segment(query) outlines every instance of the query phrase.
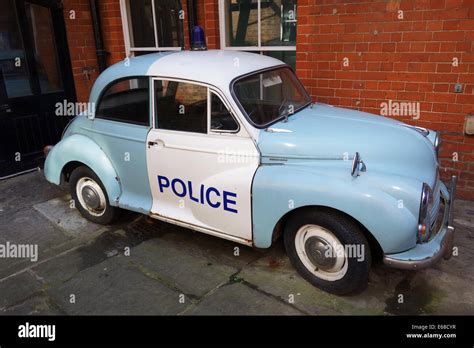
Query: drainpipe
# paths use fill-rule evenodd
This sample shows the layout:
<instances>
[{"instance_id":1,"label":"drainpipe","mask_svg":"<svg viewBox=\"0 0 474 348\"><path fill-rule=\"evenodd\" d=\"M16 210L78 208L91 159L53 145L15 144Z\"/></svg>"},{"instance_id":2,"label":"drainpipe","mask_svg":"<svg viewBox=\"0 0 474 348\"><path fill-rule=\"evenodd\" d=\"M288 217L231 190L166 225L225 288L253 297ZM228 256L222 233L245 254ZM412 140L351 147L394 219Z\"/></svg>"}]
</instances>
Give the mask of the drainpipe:
<instances>
[{"instance_id":1,"label":"drainpipe","mask_svg":"<svg viewBox=\"0 0 474 348\"><path fill-rule=\"evenodd\" d=\"M188 18L188 23L189 37L191 41L192 35L192 30L195 25L197 25L196 10L196 4L195 0L187 0Z\"/></svg>"},{"instance_id":2,"label":"drainpipe","mask_svg":"<svg viewBox=\"0 0 474 348\"><path fill-rule=\"evenodd\" d=\"M107 68L107 64L106 60L108 53L104 48L104 45L102 33L101 26L99 10L99 0L90 0L90 7L92 18L93 29L94 33L96 48L96 53L98 62L99 72L103 72Z\"/></svg>"}]
</instances>

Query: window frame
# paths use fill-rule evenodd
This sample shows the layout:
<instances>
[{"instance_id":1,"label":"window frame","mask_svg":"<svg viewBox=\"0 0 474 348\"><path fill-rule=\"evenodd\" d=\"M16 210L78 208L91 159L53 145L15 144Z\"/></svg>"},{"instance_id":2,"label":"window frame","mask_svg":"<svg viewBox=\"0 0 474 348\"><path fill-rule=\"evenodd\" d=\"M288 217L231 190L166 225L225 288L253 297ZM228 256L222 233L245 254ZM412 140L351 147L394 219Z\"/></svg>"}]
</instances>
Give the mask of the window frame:
<instances>
[{"instance_id":1,"label":"window frame","mask_svg":"<svg viewBox=\"0 0 474 348\"><path fill-rule=\"evenodd\" d=\"M224 133L231 134L235 134L239 132L240 130L240 124L237 120L232 110L222 96L216 91L215 90L208 87L208 104L209 134L220 134ZM212 111L212 104L211 93L215 94L220 100L222 104L226 107L234 121L237 125L237 129L235 130L216 130L218 129L213 130L211 127Z\"/></svg>"},{"instance_id":2,"label":"window frame","mask_svg":"<svg viewBox=\"0 0 474 348\"><path fill-rule=\"evenodd\" d=\"M150 90L150 108L152 111L152 128L155 130L180 134L207 135L224 135L239 134L242 128L239 120L234 110L221 91L216 87L202 82L191 80L167 77L153 76L150 80L151 89ZM177 130L162 129L157 127L158 123L155 95L155 81L164 81L171 81L181 83L185 83L194 84L206 87L207 91L207 106L206 110L207 124L207 133L192 132ZM227 131L212 130L211 127L211 92L217 95L226 108L228 109L231 115L238 126L237 130L231 131Z\"/></svg>"},{"instance_id":3,"label":"window frame","mask_svg":"<svg viewBox=\"0 0 474 348\"><path fill-rule=\"evenodd\" d=\"M150 80L150 76L140 75L133 76L121 77L110 82L103 88L98 97L94 111L94 120L101 120L106 121L117 122L123 124L138 126L149 128L153 127L151 116L152 118L150 107L151 97L152 99ZM102 117L98 116L98 111L103 98L107 91L114 85L121 82L128 80L132 80L135 79L148 79L148 104L149 108L148 113L148 123L147 125L137 122L129 122L118 119Z\"/></svg>"},{"instance_id":4,"label":"window frame","mask_svg":"<svg viewBox=\"0 0 474 348\"><path fill-rule=\"evenodd\" d=\"M257 0L257 39L258 41L257 46L227 46L228 29L226 17L226 0L218 0L219 8L219 18L220 40L220 45L221 49L239 51L251 51L262 54L266 51L296 51L296 44L293 46L262 46L261 37L262 39L261 16L261 0Z\"/></svg>"},{"instance_id":5,"label":"window frame","mask_svg":"<svg viewBox=\"0 0 474 348\"><path fill-rule=\"evenodd\" d=\"M130 57L135 56L135 52L146 52L173 51L179 51L183 50L183 46L171 46L173 47L166 46L160 47L158 41L158 35L156 22L155 1L151 0L152 6L153 25L155 40L155 47L132 47L131 42L131 38L133 33L133 29L132 20L130 14L130 0L120 0L120 8L121 16L124 38L124 42L126 57ZM182 28L183 26L182 19L180 19ZM178 31L178 36L183 34ZM183 38L178 38L178 40L185 39Z\"/></svg>"}]
</instances>

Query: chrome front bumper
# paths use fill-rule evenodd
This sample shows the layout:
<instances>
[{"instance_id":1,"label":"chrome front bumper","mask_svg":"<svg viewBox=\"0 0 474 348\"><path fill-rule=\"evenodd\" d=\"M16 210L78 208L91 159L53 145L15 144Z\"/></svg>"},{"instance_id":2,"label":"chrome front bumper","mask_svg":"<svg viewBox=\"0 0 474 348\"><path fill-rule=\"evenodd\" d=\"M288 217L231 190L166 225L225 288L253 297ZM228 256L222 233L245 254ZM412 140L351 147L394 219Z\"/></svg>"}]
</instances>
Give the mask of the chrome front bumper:
<instances>
[{"instance_id":1,"label":"chrome front bumper","mask_svg":"<svg viewBox=\"0 0 474 348\"><path fill-rule=\"evenodd\" d=\"M410 270L416 270L430 267L439 262L441 258L448 259L452 256L455 229L453 225L453 212L456 189L457 177L452 175L450 182L449 189L442 183L441 192L444 202L444 211L442 227L434 237L427 243L418 244L413 248L404 252L395 254L386 254L383 258L384 264L394 268Z\"/></svg>"}]
</instances>

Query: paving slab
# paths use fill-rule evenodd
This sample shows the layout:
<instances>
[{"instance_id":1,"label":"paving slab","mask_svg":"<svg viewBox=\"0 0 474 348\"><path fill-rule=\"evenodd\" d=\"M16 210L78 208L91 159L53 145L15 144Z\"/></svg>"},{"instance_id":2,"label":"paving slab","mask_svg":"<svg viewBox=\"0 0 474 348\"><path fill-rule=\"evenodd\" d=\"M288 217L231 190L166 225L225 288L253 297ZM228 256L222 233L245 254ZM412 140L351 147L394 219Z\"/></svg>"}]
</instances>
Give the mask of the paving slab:
<instances>
[{"instance_id":1,"label":"paving slab","mask_svg":"<svg viewBox=\"0 0 474 348\"><path fill-rule=\"evenodd\" d=\"M417 289L421 289L424 298L417 298L417 303L424 303L423 310L414 314L459 315L472 315L474 312L474 298L473 283L471 279L457 276L449 273L443 272L437 269L427 269L422 272L418 272L416 276L410 285L410 291L406 292L405 298L408 299L412 296L417 296Z\"/></svg>"},{"instance_id":2,"label":"paving slab","mask_svg":"<svg viewBox=\"0 0 474 348\"><path fill-rule=\"evenodd\" d=\"M163 232L162 239L171 241L177 245L185 252L203 256L214 262L227 265L233 267L240 268L262 256L267 250L256 249L237 243L213 236L169 224L164 224L162 228Z\"/></svg>"},{"instance_id":3,"label":"paving slab","mask_svg":"<svg viewBox=\"0 0 474 348\"><path fill-rule=\"evenodd\" d=\"M47 286L56 286L65 282L81 271L100 263L108 258L106 254L103 250L98 250L94 248L90 248L87 246L78 248L47 261L34 267L34 272L44 279Z\"/></svg>"},{"instance_id":4,"label":"paving slab","mask_svg":"<svg viewBox=\"0 0 474 348\"><path fill-rule=\"evenodd\" d=\"M59 286L46 289L49 295L62 311L70 315L173 315L185 310L190 301L180 304L180 294L159 282L130 267L126 256L116 256L78 273L75 277ZM75 303L70 303L72 294L75 298Z\"/></svg>"},{"instance_id":5,"label":"paving slab","mask_svg":"<svg viewBox=\"0 0 474 348\"><path fill-rule=\"evenodd\" d=\"M203 299L203 300L184 314L192 315L299 315L303 314L291 306L263 293L253 289L239 282L224 286L211 295Z\"/></svg>"},{"instance_id":6,"label":"paving slab","mask_svg":"<svg viewBox=\"0 0 474 348\"><path fill-rule=\"evenodd\" d=\"M459 219L455 219L455 225L456 227L454 243L455 251L450 260L446 261L443 260L434 267L435 269L463 278L468 278L474 285L474 227L474 204L466 205L466 201L461 201L455 205L455 216L459 216ZM471 227L470 228L463 224L458 223L461 220L468 221ZM471 218L468 212L472 212L473 216Z\"/></svg>"},{"instance_id":7,"label":"paving slab","mask_svg":"<svg viewBox=\"0 0 474 348\"><path fill-rule=\"evenodd\" d=\"M314 315L323 314L327 315L348 314L364 315L369 314L383 314L386 306L385 301L391 294L394 286L402 276L400 272L392 270L385 270L381 272L389 272L388 279L376 273L372 274L369 286L363 293L353 296L336 296L320 290L313 286L297 274L283 250L283 246L279 243L272 248L271 252L257 261L245 267L237 276L261 290L292 304L305 313Z\"/></svg>"},{"instance_id":8,"label":"paving slab","mask_svg":"<svg viewBox=\"0 0 474 348\"><path fill-rule=\"evenodd\" d=\"M470 229L471 235L474 234L473 225L474 227L474 204L472 201L460 200L456 200L454 207L454 223L459 227L464 227Z\"/></svg>"},{"instance_id":9,"label":"paving slab","mask_svg":"<svg viewBox=\"0 0 474 348\"><path fill-rule=\"evenodd\" d=\"M56 186L47 182L42 172L35 172L29 174L23 175L6 180L0 181L0 219L4 216L6 216L23 209L30 207L35 204L42 202L64 195L65 192L63 187Z\"/></svg>"},{"instance_id":10,"label":"paving slab","mask_svg":"<svg viewBox=\"0 0 474 348\"><path fill-rule=\"evenodd\" d=\"M75 207L71 206L71 198L68 194L59 198L56 198L40 203L34 205L34 209L41 213L46 218L59 227L65 233L74 237L79 235L83 235L87 233L92 234L96 231L103 228L103 226L91 222L84 218Z\"/></svg>"},{"instance_id":11,"label":"paving slab","mask_svg":"<svg viewBox=\"0 0 474 348\"><path fill-rule=\"evenodd\" d=\"M3 243L9 242L11 244L24 244L37 246L38 255L38 259L32 263L30 259L20 258L6 258L0 259L0 279L1 279L26 267L33 266L35 263L40 262L49 256L51 249L57 248L63 244L72 240L72 237L66 235L57 229L51 222L35 211L31 209L24 209L7 217L3 215L0 219L0 237Z\"/></svg>"},{"instance_id":12,"label":"paving slab","mask_svg":"<svg viewBox=\"0 0 474 348\"><path fill-rule=\"evenodd\" d=\"M20 303L42 289L42 285L34 276L27 272L23 272L23 273L2 281L0 281L0 309L4 309L15 305Z\"/></svg>"},{"instance_id":13,"label":"paving slab","mask_svg":"<svg viewBox=\"0 0 474 348\"><path fill-rule=\"evenodd\" d=\"M34 210L30 209L24 209L5 217L0 218L0 237L13 243L36 244L41 245L44 249L67 241L73 239L69 236L65 235L56 229L54 225L49 220Z\"/></svg>"},{"instance_id":14,"label":"paving slab","mask_svg":"<svg viewBox=\"0 0 474 348\"><path fill-rule=\"evenodd\" d=\"M202 296L213 289L229 281L230 277L239 270L238 269L215 261L210 257L206 257L205 253L200 251L191 244L183 248L183 244L172 240L166 240L161 238L157 238L144 242L131 250L130 261L135 266L142 272L158 279L172 287L178 289L184 293L198 297Z\"/></svg>"},{"instance_id":15,"label":"paving slab","mask_svg":"<svg viewBox=\"0 0 474 348\"><path fill-rule=\"evenodd\" d=\"M36 266L34 268L35 273L42 277L49 286L54 286L62 283L68 280L81 271L94 266L104 261L109 258L119 254L125 254L126 248L131 248L152 237L152 235L136 232L134 233L119 229L114 231L105 231L95 238L89 241L85 244Z\"/></svg>"},{"instance_id":16,"label":"paving slab","mask_svg":"<svg viewBox=\"0 0 474 348\"><path fill-rule=\"evenodd\" d=\"M0 311L0 315L23 315L27 316L32 315L60 315L65 314L57 308L50 298L43 294L39 294L27 299L27 300L15 306L6 309L2 311Z\"/></svg>"}]
</instances>

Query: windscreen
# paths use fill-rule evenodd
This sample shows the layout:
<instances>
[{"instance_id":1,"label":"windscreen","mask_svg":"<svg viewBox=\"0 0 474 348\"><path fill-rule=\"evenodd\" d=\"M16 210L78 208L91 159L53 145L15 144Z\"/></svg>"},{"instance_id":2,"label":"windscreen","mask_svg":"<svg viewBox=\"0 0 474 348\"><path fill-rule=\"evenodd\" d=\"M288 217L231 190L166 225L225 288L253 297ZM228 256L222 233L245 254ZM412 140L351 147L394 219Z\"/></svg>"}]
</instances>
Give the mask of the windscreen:
<instances>
[{"instance_id":1,"label":"windscreen","mask_svg":"<svg viewBox=\"0 0 474 348\"><path fill-rule=\"evenodd\" d=\"M291 69L285 67L258 73L242 78L236 81L233 86L235 95L247 114L248 117L253 124L258 127L262 127L270 124L277 120L286 116L290 116L309 104L311 100L308 94Z\"/></svg>"}]
</instances>

